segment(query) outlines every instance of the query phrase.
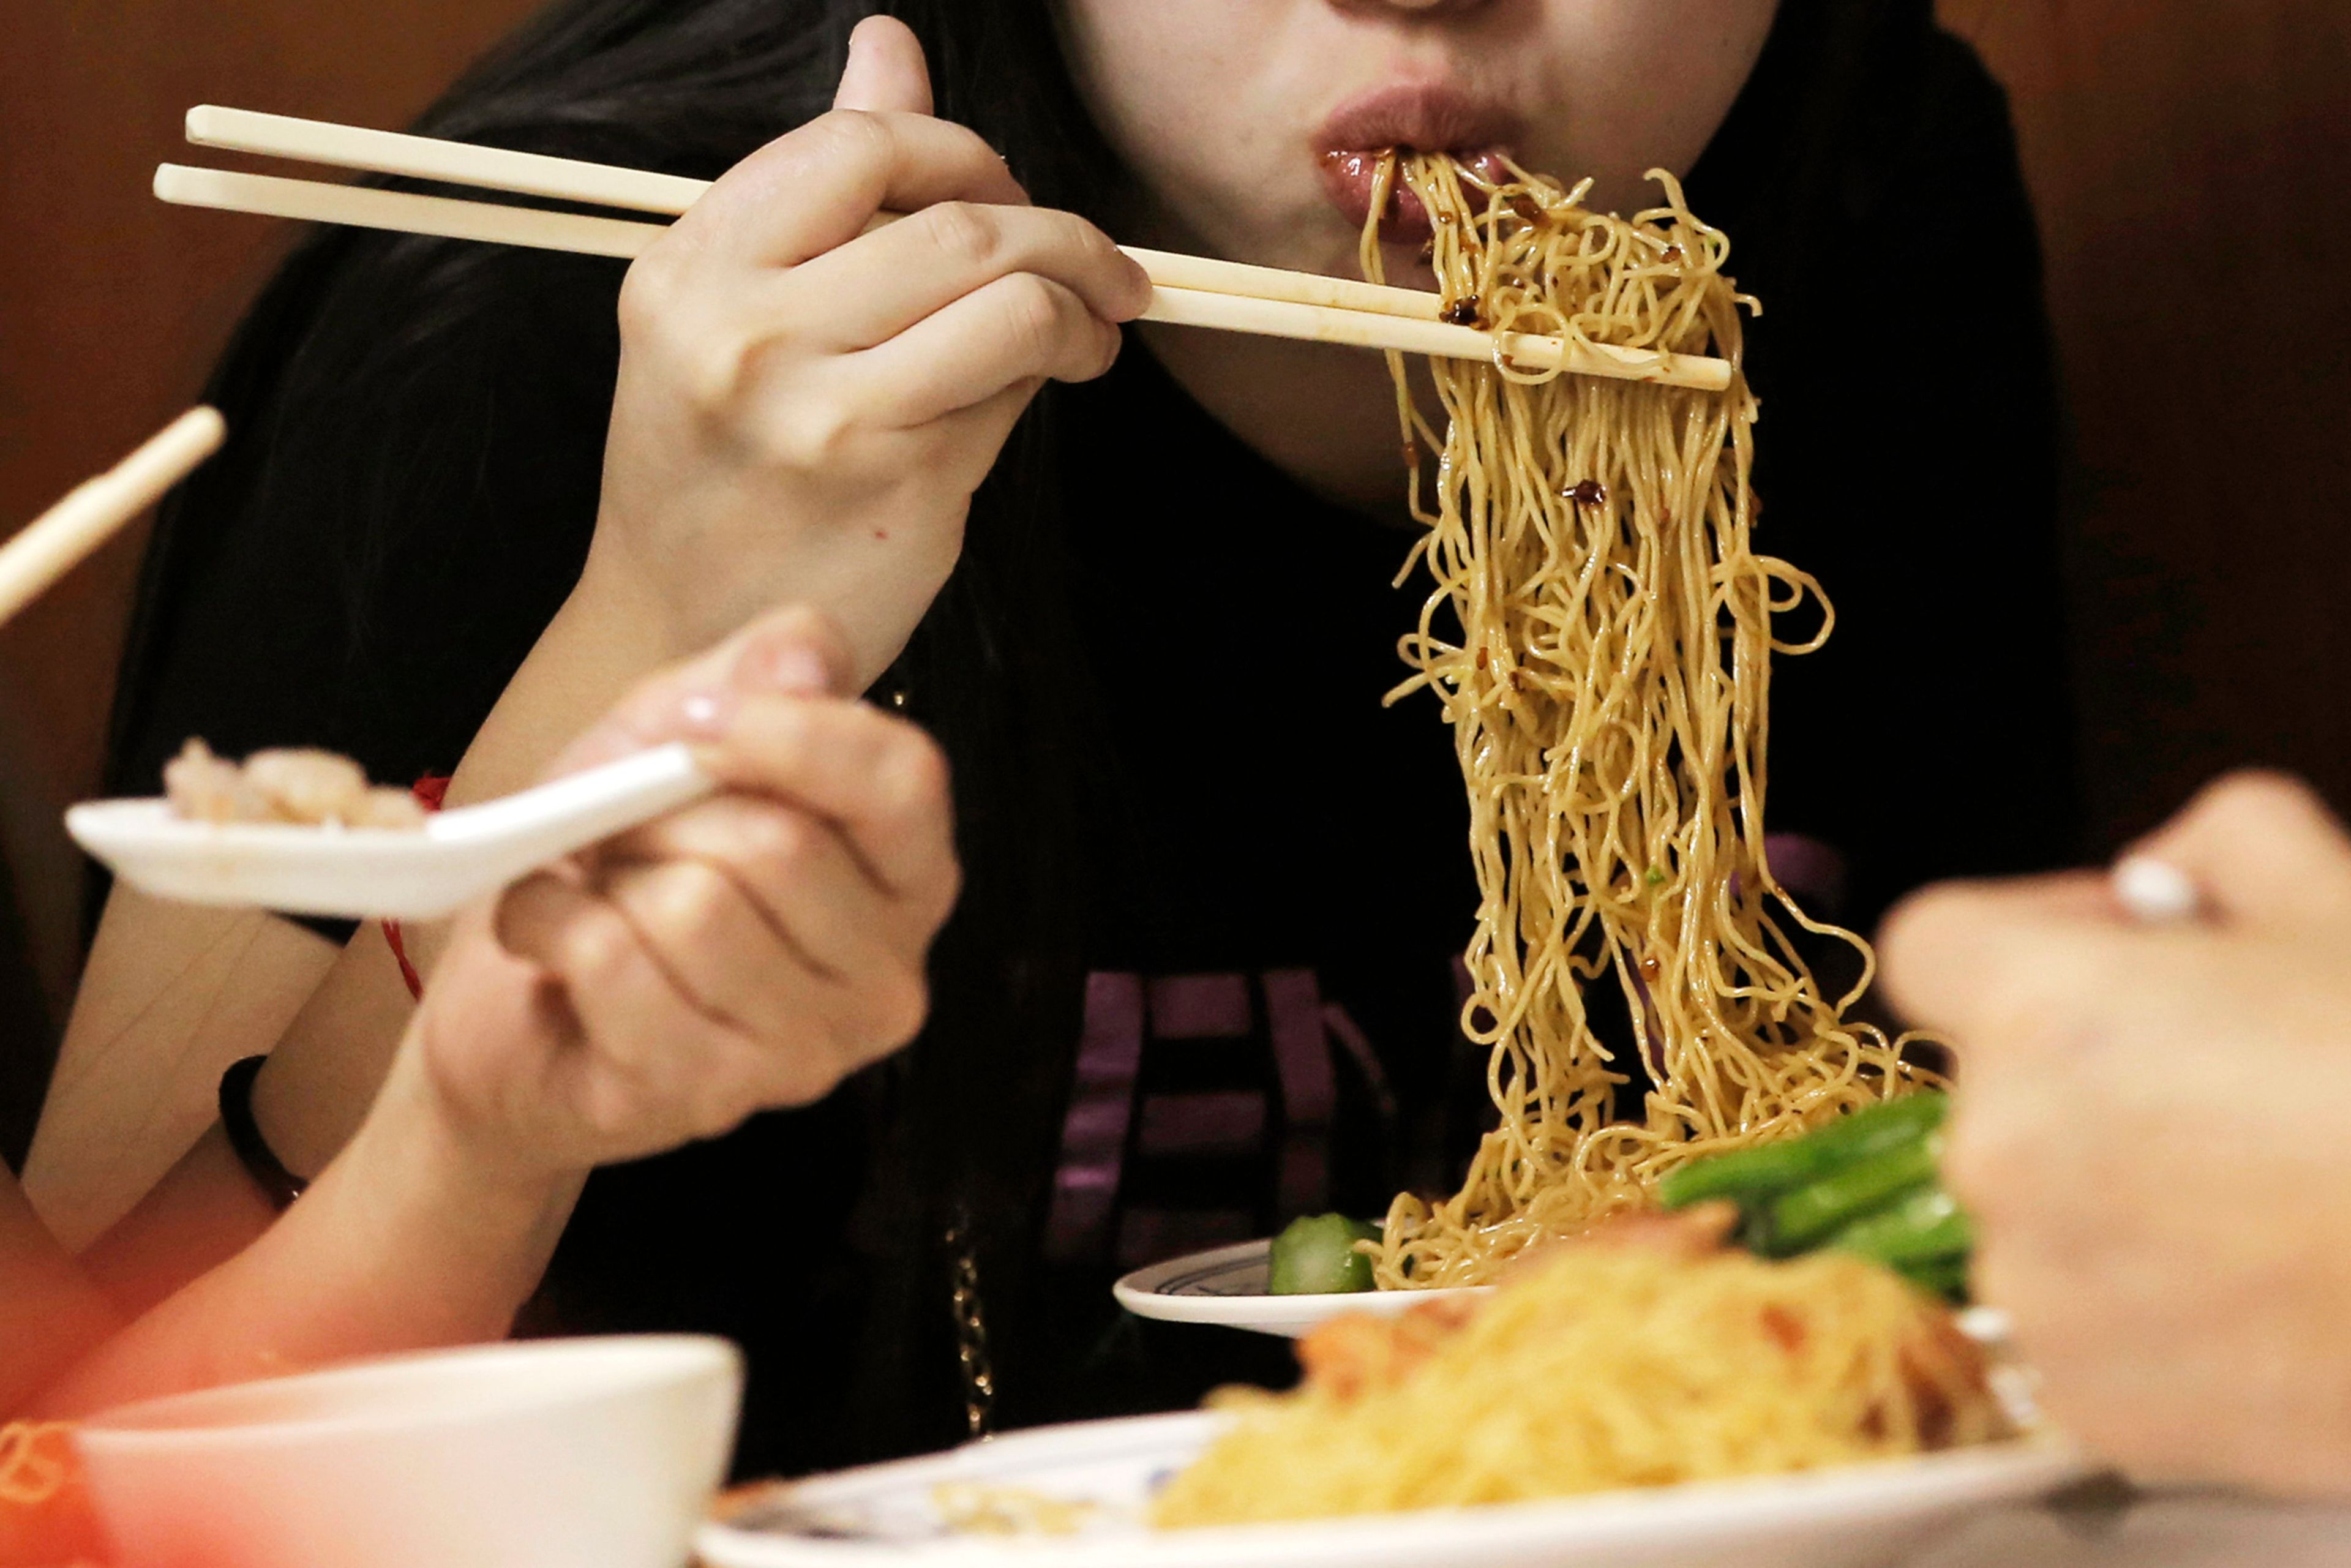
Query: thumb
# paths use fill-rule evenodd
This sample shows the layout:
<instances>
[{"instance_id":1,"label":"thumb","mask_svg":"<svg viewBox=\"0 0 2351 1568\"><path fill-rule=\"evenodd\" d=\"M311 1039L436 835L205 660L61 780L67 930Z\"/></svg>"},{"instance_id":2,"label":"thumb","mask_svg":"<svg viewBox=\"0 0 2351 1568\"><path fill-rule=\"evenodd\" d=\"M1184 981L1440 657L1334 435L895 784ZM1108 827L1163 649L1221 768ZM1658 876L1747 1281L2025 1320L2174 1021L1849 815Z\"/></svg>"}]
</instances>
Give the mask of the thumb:
<instances>
[{"instance_id":1,"label":"thumb","mask_svg":"<svg viewBox=\"0 0 2351 1568\"><path fill-rule=\"evenodd\" d=\"M932 114L935 102L921 42L905 24L890 16L867 17L852 32L847 60L833 105L836 110Z\"/></svg>"},{"instance_id":2,"label":"thumb","mask_svg":"<svg viewBox=\"0 0 2351 1568\"><path fill-rule=\"evenodd\" d=\"M2242 770L2207 786L2178 816L2143 841L2131 852L2166 862L2192 880L2223 920L2269 924L2351 917L2351 840L2317 795L2300 781L2281 774Z\"/></svg>"}]
</instances>

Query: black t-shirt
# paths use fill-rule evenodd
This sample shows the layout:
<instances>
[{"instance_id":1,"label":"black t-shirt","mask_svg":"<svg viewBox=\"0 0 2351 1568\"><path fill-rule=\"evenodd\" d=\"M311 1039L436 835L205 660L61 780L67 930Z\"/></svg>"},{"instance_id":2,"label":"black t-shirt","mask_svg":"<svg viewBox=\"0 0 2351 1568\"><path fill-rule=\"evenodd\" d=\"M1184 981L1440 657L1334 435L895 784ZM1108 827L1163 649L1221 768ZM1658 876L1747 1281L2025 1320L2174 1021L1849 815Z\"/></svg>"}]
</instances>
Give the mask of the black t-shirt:
<instances>
[{"instance_id":1,"label":"black t-shirt","mask_svg":"<svg viewBox=\"0 0 2351 1568\"><path fill-rule=\"evenodd\" d=\"M1435 1185L1477 1117L1480 1063L1458 1042L1455 958L1474 913L1460 779L1432 698L1381 706L1424 586L1391 587L1409 535L1315 499L1221 429L1134 343L1102 383L1056 392L1074 614L1096 755L1079 800L1090 862L1071 1036L1034 1042L1050 1078L1075 1085L1035 1238L1049 1264L993 1300L1003 1414L1019 1419L1180 1401L1222 1375L1280 1375L1274 1347L1121 1322L1102 1289L1120 1264L1332 1204L1374 1211L1397 1184ZM1829 651L1777 665L1770 758L1771 827L1817 841L1815 901L1856 924L1926 878L2045 866L2070 852L2074 789L2058 626L2053 405L2033 235L1999 95L1964 47L1932 31L1924 6L1789 0L1752 82L1688 183L1694 208L1733 235L1733 273L1768 306L1750 332L1751 379L1761 397L1759 545L1818 575L1841 617ZM345 750L383 779L448 770L576 577L592 526L614 340L615 266L523 251L475 256L462 300L444 287L453 250L436 242L334 235L298 259L260 310L302 329L292 361L233 366L220 394L247 413L244 440L189 488L152 546L118 711L114 783L140 790L187 735L230 752L298 741ZM751 1352L741 1469L789 1471L944 1443L960 1434L956 1344L935 1209L906 1191L908 1070L889 1063L810 1110L759 1116L731 1136L594 1176L528 1321L570 1331L691 1329L730 1334ZM594 344L601 379L548 374L547 343Z\"/></svg>"}]
</instances>

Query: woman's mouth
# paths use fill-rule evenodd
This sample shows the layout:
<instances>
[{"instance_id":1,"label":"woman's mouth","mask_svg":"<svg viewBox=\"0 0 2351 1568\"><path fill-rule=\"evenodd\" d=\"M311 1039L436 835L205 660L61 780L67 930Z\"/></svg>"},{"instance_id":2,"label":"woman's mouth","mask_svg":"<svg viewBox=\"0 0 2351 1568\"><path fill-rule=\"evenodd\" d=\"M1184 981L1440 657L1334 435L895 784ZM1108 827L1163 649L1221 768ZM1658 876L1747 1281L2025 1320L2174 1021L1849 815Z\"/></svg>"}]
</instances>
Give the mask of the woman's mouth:
<instances>
[{"instance_id":1,"label":"woman's mouth","mask_svg":"<svg viewBox=\"0 0 2351 1568\"><path fill-rule=\"evenodd\" d=\"M1478 166L1506 153L1515 128L1509 113L1479 103L1455 89L1436 84L1384 88L1348 100L1328 119L1317 138L1321 172L1329 199L1358 228L1369 220L1381 161L1391 152L1445 152L1465 164ZM1431 225L1420 200L1398 183L1381 218L1380 235L1388 243L1416 244L1430 238Z\"/></svg>"}]
</instances>

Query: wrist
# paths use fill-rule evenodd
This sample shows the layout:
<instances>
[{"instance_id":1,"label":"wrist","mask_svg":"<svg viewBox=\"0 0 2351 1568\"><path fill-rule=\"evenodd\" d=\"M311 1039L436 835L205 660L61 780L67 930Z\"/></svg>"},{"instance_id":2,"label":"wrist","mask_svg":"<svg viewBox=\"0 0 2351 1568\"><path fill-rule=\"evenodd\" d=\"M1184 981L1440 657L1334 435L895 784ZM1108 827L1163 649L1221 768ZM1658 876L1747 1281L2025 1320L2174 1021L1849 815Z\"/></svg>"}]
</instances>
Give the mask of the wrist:
<instances>
[{"instance_id":1,"label":"wrist","mask_svg":"<svg viewBox=\"0 0 2351 1568\"><path fill-rule=\"evenodd\" d=\"M399 1173L401 1188L438 1199L455 1197L486 1218L528 1216L567 1202L586 1173L517 1158L510 1150L467 1124L435 1084L418 1051L402 1048L351 1145L356 1160L386 1166Z\"/></svg>"},{"instance_id":2,"label":"wrist","mask_svg":"<svg viewBox=\"0 0 2351 1568\"><path fill-rule=\"evenodd\" d=\"M444 1281L417 1343L451 1343L503 1333L536 1286L562 1233L588 1173L517 1162L463 1125L409 1051L402 1052L367 1123L342 1158L304 1201L314 1205L331 1184L339 1204L372 1235L382 1256L405 1260L412 1271Z\"/></svg>"},{"instance_id":3,"label":"wrist","mask_svg":"<svg viewBox=\"0 0 2351 1568\"><path fill-rule=\"evenodd\" d=\"M626 668L638 675L698 653L724 637L724 613L708 594L697 594L683 585L665 585L660 561L643 559L640 552L611 538L612 531L600 525L579 579L549 628L584 635L616 669Z\"/></svg>"}]
</instances>

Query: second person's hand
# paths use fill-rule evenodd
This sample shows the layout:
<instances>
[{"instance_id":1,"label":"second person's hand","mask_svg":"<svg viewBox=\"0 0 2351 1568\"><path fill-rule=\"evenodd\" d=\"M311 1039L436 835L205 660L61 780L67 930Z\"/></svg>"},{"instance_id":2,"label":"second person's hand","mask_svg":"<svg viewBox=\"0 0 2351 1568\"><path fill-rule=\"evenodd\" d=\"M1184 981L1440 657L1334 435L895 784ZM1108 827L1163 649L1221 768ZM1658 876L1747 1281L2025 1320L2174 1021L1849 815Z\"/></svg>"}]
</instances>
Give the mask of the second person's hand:
<instances>
[{"instance_id":1,"label":"second person's hand","mask_svg":"<svg viewBox=\"0 0 2351 1568\"><path fill-rule=\"evenodd\" d=\"M2208 901L2203 920L2147 926L2127 917L2103 874L1937 888L1913 897L1890 918L1880 945L1886 987L1905 1013L1951 1040L1961 1063L1945 1164L1951 1184L1980 1221L1974 1286L2011 1315L2019 1344L2043 1378L2043 1400L2060 1426L2144 1478L2226 1480L2279 1490L2340 1494L2351 1456L2351 1164L2341 1152L2351 1116L2351 840L2307 789L2272 775L2222 780L2137 850L2187 874Z\"/></svg>"},{"instance_id":2,"label":"second person's hand","mask_svg":"<svg viewBox=\"0 0 2351 1568\"><path fill-rule=\"evenodd\" d=\"M1070 214L1033 207L999 157L972 131L934 118L920 47L904 25L877 17L858 28L835 110L768 145L728 172L631 268L621 299L622 350L596 538L574 601L652 619L671 650L707 646L772 602L808 604L831 615L850 639L850 689L862 691L896 655L957 560L969 502L1022 411L1044 380L1089 380L1113 362L1121 323L1146 307L1149 280L1097 227ZM867 231L885 211L914 215Z\"/></svg>"}]
</instances>

